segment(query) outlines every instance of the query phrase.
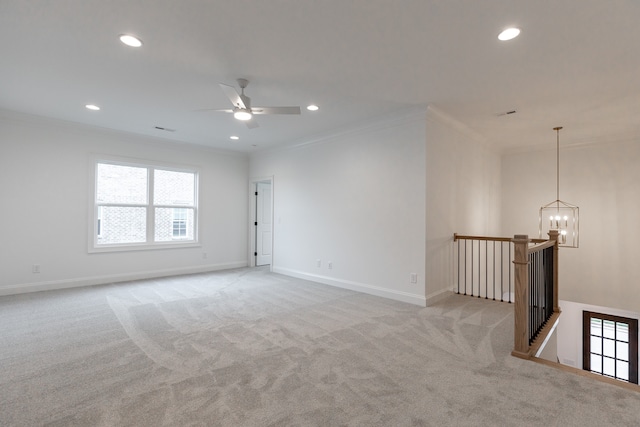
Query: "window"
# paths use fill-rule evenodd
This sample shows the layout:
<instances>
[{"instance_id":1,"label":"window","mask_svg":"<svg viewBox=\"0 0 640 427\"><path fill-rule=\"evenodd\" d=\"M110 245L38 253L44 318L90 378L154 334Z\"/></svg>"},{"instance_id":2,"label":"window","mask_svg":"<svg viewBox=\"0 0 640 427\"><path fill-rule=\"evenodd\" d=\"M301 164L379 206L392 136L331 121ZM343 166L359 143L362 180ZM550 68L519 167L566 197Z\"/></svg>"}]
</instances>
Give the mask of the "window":
<instances>
[{"instance_id":1,"label":"window","mask_svg":"<svg viewBox=\"0 0 640 427\"><path fill-rule=\"evenodd\" d=\"M131 163L104 161L96 161L95 166L95 174L94 221L90 231L93 236L91 249L96 250L127 248L142 248L163 247L173 244L197 243L197 186L198 176L196 171Z\"/></svg>"},{"instance_id":2,"label":"window","mask_svg":"<svg viewBox=\"0 0 640 427\"><path fill-rule=\"evenodd\" d=\"M186 238L187 234L187 210L182 208L174 208L173 211L172 234L173 238Z\"/></svg>"},{"instance_id":3,"label":"window","mask_svg":"<svg viewBox=\"0 0 640 427\"><path fill-rule=\"evenodd\" d=\"M638 320L629 318L591 312L583 310L583 369L602 375L637 384L638 380Z\"/></svg>"}]
</instances>

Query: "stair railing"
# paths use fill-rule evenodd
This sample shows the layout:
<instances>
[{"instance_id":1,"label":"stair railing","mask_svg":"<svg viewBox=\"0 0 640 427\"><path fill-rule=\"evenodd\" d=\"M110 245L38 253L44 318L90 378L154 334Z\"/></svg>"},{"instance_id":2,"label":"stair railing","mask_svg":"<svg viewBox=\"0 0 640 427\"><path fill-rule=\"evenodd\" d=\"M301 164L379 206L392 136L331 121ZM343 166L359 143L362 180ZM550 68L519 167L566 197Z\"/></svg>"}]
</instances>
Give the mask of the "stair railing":
<instances>
[{"instance_id":1,"label":"stair railing","mask_svg":"<svg viewBox=\"0 0 640 427\"><path fill-rule=\"evenodd\" d=\"M528 359L533 355L546 336L560 312L558 304L558 230L550 230L548 241L531 246L532 240L525 235L516 235L513 240L514 248L514 283L515 297L514 320L514 349L511 355Z\"/></svg>"},{"instance_id":2,"label":"stair railing","mask_svg":"<svg viewBox=\"0 0 640 427\"><path fill-rule=\"evenodd\" d=\"M558 230L549 230L549 239L531 239L525 235L517 235L512 238L473 236L454 234L454 282L454 292L475 297L514 303L514 348L512 355L523 358L529 358L536 353L555 323L560 311L558 304Z\"/></svg>"}]
</instances>

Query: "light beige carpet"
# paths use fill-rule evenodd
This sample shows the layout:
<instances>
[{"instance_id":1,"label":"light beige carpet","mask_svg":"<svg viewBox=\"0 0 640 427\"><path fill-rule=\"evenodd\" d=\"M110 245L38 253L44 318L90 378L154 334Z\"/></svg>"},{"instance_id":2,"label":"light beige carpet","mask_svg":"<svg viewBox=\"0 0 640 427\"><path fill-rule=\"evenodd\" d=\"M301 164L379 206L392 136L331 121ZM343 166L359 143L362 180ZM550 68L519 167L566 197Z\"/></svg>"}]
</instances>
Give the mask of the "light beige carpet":
<instances>
[{"instance_id":1,"label":"light beige carpet","mask_svg":"<svg viewBox=\"0 0 640 427\"><path fill-rule=\"evenodd\" d=\"M274 274L258 268L0 298L0 426L261 426L503 426L640 426L640 394L511 357L513 305L456 295L433 307L424 308Z\"/></svg>"}]
</instances>

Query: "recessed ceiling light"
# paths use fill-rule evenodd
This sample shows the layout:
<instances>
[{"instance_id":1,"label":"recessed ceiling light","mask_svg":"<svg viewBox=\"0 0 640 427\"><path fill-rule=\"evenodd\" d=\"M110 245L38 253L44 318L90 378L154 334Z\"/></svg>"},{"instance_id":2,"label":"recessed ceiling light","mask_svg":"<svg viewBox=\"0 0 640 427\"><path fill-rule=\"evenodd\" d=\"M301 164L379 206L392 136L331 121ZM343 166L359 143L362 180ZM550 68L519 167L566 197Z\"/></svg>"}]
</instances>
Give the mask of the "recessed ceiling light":
<instances>
[{"instance_id":1,"label":"recessed ceiling light","mask_svg":"<svg viewBox=\"0 0 640 427\"><path fill-rule=\"evenodd\" d=\"M131 35L124 34L119 37L120 41L128 46L133 47L141 47L142 45L142 41L136 37Z\"/></svg>"},{"instance_id":2,"label":"recessed ceiling light","mask_svg":"<svg viewBox=\"0 0 640 427\"><path fill-rule=\"evenodd\" d=\"M239 140L239 137L234 135L235 136L230 136L230 139L233 140Z\"/></svg>"},{"instance_id":3,"label":"recessed ceiling light","mask_svg":"<svg viewBox=\"0 0 640 427\"><path fill-rule=\"evenodd\" d=\"M520 29L515 27L511 27L504 30L498 35L498 39L502 41L507 41L513 39L519 35L520 33Z\"/></svg>"},{"instance_id":4,"label":"recessed ceiling light","mask_svg":"<svg viewBox=\"0 0 640 427\"><path fill-rule=\"evenodd\" d=\"M319 110L319 107L316 105L312 104L308 106L307 105L307 110L311 111L315 111Z\"/></svg>"},{"instance_id":5,"label":"recessed ceiling light","mask_svg":"<svg viewBox=\"0 0 640 427\"><path fill-rule=\"evenodd\" d=\"M96 105L92 104L88 104L84 106L86 107L84 108L94 111L99 111L100 109L100 107Z\"/></svg>"}]
</instances>

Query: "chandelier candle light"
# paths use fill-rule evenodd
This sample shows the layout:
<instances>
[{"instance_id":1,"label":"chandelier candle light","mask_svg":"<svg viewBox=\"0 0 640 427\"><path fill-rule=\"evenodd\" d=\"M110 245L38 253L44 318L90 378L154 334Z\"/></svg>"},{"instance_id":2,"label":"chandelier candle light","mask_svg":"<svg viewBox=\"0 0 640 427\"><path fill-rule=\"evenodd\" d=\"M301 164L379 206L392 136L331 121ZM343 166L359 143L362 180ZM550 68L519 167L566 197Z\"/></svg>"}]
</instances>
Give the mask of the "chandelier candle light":
<instances>
[{"instance_id":1,"label":"chandelier candle light","mask_svg":"<svg viewBox=\"0 0 640 427\"><path fill-rule=\"evenodd\" d=\"M549 230L558 230L559 246L566 247L578 248L579 244L579 207L574 205L561 201L559 197L559 132L563 127L554 127L557 134L556 161L557 159L556 176L556 182L557 196L556 200L540 208L539 215L539 238L547 238Z\"/></svg>"}]
</instances>

